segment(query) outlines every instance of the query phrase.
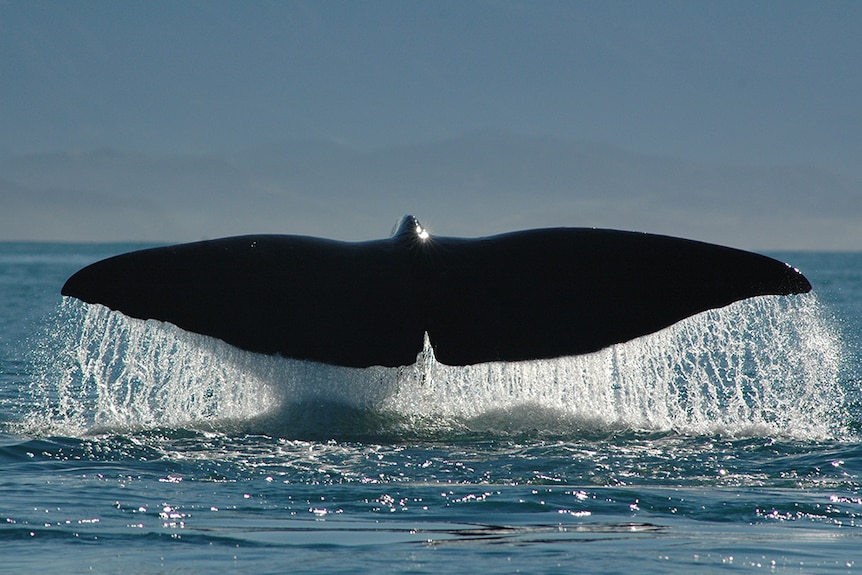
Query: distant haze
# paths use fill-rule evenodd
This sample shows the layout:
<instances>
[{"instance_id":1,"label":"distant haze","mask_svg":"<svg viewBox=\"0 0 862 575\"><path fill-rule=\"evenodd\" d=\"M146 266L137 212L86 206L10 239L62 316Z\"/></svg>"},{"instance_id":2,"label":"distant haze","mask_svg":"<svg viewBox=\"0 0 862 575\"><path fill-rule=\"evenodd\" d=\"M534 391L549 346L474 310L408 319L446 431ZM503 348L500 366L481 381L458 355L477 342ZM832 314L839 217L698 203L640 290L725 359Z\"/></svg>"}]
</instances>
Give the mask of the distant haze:
<instances>
[{"instance_id":1,"label":"distant haze","mask_svg":"<svg viewBox=\"0 0 862 575\"><path fill-rule=\"evenodd\" d=\"M862 201L858 201L859 183L806 166L746 167L694 163L666 157L641 155L604 145L578 143L551 137L529 137L497 132L481 132L449 140L362 152L340 144L318 141L288 143L224 154L162 156L106 150L87 152L0 156L0 199L5 209L0 214L0 239L90 241L139 240L161 242L184 241L246 233L294 233L357 240L385 237L401 214L417 215L435 234L476 236L532 227L557 226L612 227L670 234L756 249L862 249Z\"/></svg>"},{"instance_id":2,"label":"distant haze","mask_svg":"<svg viewBox=\"0 0 862 575\"><path fill-rule=\"evenodd\" d=\"M862 3L854 0L758 2L661 1L657 2L388 1L294 0L259 2L206 1L119 3L105 0L25 2L0 0L0 240L115 241L173 242L244 233L299 233L355 240L383 237L402 214L413 213L440 235L482 235L529 227L588 226L633 229L683 236L754 249L862 249Z\"/></svg>"}]
</instances>

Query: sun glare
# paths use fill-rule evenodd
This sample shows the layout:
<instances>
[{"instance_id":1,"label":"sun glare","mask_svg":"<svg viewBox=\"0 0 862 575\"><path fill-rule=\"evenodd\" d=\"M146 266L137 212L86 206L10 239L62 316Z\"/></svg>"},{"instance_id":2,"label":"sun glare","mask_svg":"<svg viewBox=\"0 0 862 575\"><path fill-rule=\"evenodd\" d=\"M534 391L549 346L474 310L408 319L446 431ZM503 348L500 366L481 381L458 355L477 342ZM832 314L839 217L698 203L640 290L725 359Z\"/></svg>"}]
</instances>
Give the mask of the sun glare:
<instances>
[{"instance_id":1,"label":"sun glare","mask_svg":"<svg viewBox=\"0 0 862 575\"><path fill-rule=\"evenodd\" d=\"M416 227L416 233L418 238L422 240L427 240L430 236L429 232L424 228L417 222Z\"/></svg>"}]
</instances>

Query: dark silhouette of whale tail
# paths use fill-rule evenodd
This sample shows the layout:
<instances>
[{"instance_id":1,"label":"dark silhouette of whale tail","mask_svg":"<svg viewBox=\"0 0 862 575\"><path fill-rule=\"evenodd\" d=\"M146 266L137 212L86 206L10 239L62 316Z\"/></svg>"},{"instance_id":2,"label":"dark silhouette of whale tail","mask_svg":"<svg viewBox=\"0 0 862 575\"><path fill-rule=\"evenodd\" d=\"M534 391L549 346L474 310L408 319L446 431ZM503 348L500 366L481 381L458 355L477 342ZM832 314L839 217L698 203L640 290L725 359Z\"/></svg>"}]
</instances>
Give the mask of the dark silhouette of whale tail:
<instances>
[{"instance_id":1,"label":"dark silhouette of whale tail","mask_svg":"<svg viewBox=\"0 0 862 575\"><path fill-rule=\"evenodd\" d=\"M291 235L242 236L137 251L102 260L75 273L65 284L61 294L108 307L132 317L170 322L186 330L215 337L248 351L354 367L408 365L414 363L428 334L437 361L452 365L540 359L587 353L660 330L688 316L754 296L801 294L811 290L810 282L796 269L763 255L695 241L650 234L600 229L564 228L528 230L481 238L433 237L413 216L406 216L388 239L354 243Z\"/></svg>"}]
</instances>

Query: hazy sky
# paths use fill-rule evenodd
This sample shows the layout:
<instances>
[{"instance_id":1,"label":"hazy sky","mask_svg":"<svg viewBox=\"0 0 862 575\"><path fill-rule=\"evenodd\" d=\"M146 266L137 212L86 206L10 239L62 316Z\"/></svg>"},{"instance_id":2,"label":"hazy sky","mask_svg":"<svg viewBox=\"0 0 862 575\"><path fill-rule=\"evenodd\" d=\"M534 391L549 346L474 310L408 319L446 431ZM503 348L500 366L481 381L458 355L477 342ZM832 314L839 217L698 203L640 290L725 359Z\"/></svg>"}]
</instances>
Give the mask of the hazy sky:
<instances>
[{"instance_id":1,"label":"hazy sky","mask_svg":"<svg viewBox=\"0 0 862 575\"><path fill-rule=\"evenodd\" d=\"M276 142L326 140L364 151L446 140L483 130L604 144L629 152L715 166L811 168L846 183L843 189L858 194L862 171L862 1L839 1L491 2L440 1L178 2L45 2L0 0L0 153L10 157L56 152L76 153L107 149L161 156L230 153ZM29 189L30 181L5 182Z\"/></svg>"}]
</instances>

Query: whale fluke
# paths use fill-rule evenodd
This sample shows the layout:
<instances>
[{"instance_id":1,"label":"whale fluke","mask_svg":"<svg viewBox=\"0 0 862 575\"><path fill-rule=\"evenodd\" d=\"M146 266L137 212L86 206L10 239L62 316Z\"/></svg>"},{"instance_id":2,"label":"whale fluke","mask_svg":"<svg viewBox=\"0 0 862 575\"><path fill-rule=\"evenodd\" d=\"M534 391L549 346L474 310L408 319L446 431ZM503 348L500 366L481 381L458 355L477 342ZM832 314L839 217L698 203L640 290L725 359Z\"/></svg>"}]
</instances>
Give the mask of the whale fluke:
<instances>
[{"instance_id":1,"label":"whale fluke","mask_svg":"<svg viewBox=\"0 0 862 575\"><path fill-rule=\"evenodd\" d=\"M79 270L64 284L61 294L104 306L136 318L162 320L193 332L215 337L244 350L351 367L398 366L414 364L427 334L438 361L451 365L542 359L588 353L663 329L686 317L754 296L799 294L812 290L809 282L796 268L762 255L701 242L646 233L584 228L535 229L479 238L431 237L416 219L407 215L391 238L364 242L345 242L294 235L255 235L227 238L142 250L108 258Z\"/></svg>"}]
</instances>

